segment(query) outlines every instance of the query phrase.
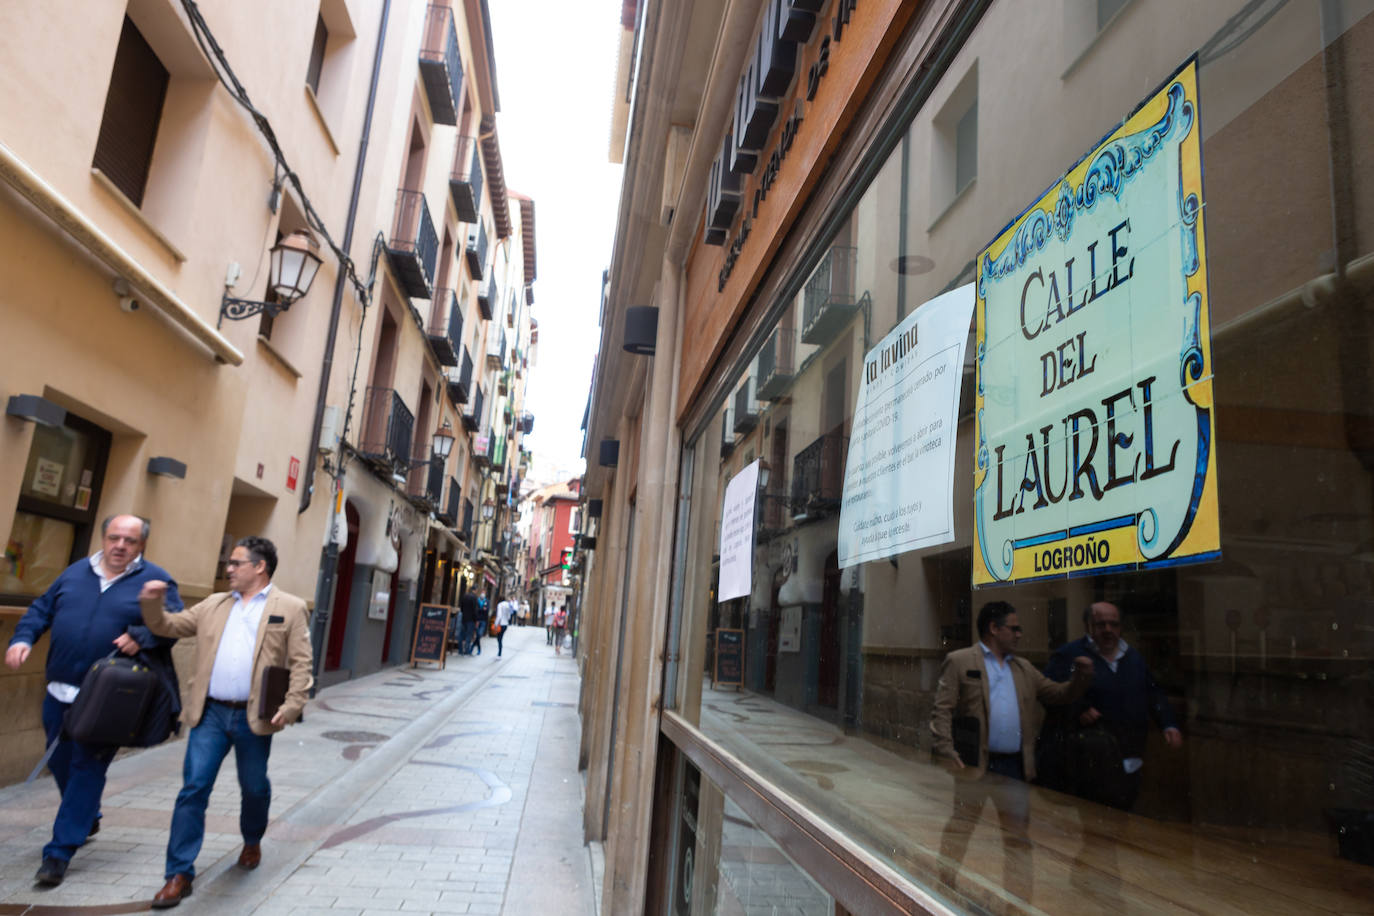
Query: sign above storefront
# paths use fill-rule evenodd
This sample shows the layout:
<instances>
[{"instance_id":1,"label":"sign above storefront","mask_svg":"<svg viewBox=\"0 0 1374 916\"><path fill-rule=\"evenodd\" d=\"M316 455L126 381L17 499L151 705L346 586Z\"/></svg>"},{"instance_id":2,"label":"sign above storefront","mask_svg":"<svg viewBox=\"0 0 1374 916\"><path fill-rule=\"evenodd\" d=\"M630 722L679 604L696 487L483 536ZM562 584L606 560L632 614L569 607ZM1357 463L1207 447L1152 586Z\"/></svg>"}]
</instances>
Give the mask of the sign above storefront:
<instances>
[{"instance_id":1,"label":"sign above storefront","mask_svg":"<svg viewBox=\"0 0 1374 916\"><path fill-rule=\"evenodd\" d=\"M1095 574L1215 559L1220 556L1199 112L1195 63L1191 61L1000 234L978 258L977 301L973 583L977 586Z\"/></svg>"}]
</instances>

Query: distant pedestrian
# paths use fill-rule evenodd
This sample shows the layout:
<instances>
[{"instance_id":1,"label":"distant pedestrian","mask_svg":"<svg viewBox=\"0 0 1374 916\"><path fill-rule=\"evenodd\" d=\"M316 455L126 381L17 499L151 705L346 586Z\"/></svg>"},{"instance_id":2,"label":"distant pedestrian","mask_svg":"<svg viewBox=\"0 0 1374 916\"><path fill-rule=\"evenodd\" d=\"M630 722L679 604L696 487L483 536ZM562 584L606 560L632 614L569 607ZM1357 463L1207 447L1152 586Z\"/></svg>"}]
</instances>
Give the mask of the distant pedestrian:
<instances>
[{"instance_id":1,"label":"distant pedestrian","mask_svg":"<svg viewBox=\"0 0 1374 916\"><path fill-rule=\"evenodd\" d=\"M140 594L143 619L153 632L172 637L196 637L195 674L187 696L183 720L192 727L186 743L182 785L172 816L166 858L165 883L150 903L155 910L174 906L191 893L196 861L204 838L206 810L224 757L233 749L241 799L239 821L244 844L237 861L240 869L255 870L261 862L261 839L267 827L272 792L267 770L273 734L299 719L312 683L312 651L306 602L271 585L277 564L277 551L270 539L248 536L237 543L226 563L232 591L213 595L181 614L165 614L165 582L146 581ZM285 669L287 681L275 703L264 693L272 683L273 669Z\"/></svg>"},{"instance_id":2,"label":"distant pedestrian","mask_svg":"<svg viewBox=\"0 0 1374 916\"><path fill-rule=\"evenodd\" d=\"M553 619L554 643L556 654L561 655L561 651L567 620L567 614L564 606L558 606Z\"/></svg>"},{"instance_id":3,"label":"distant pedestrian","mask_svg":"<svg viewBox=\"0 0 1374 916\"><path fill-rule=\"evenodd\" d=\"M483 595L478 597L478 611L473 633L472 654L481 655L481 639L486 632L489 615L487 597Z\"/></svg>"},{"instance_id":4,"label":"distant pedestrian","mask_svg":"<svg viewBox=\"0 0 1374 916\"><path fill-rule=\"evenodd\" d=\"M502 656L504 632L513 619L517 605L508 597L498 604L495 617L493 622L492 631L498 641L498 657Z\"/></svg>"},{"instance_id":5,"label":"distant pedestrian","mask_svg":"<svg viewBox=\"0 0 1374 916\"><path fill-rule=\"evenodd\" d=\"M74 852L99 830L101 798L108 768L117 748L93 746L60 738L64 717L78 694L83 677L94 664L115 650L131 656L148 649L169 665L171 640L158 639L143 623L137 595L145 580L166 580L167 609L179 612L183 606L174 582L164 570L142 559L150 524L132 514L107 517L101 526L102 548L91 557L78 560L61 573L19 620L5 656L6 666L17 670L29 657L32 647L45 632L51 633L45 672L47 683L41 717L49 744L59 741L47 765L58 786L61 800L53 825L52 839L42 850L42 862L34 880L52 887L61 883Z\"/></svg>"},{"instance_id":6,"label":"distant pedestrian","mask_svg":"<svg viewBox=\"0 0 1374 916\"><path fill-rule=\"evenodd\" d=\"M469 590L463 593L459 600L460 618L459 653L463 655L471 655L475 631L480 613L479 601L475 593Z\"/></svg>"},{"instance_id":7,"label":"distant pedestrian","mask_svg":"<svg viewBox=\"0 0 1374 916\"><path fill-rule=\"evenodd\" d=\"M543 612L543 625L546 630L546 645L553 645L554 625L554 620L557 609L555 605L549 604L544 607Z\"/></svg>"}]
</instances>

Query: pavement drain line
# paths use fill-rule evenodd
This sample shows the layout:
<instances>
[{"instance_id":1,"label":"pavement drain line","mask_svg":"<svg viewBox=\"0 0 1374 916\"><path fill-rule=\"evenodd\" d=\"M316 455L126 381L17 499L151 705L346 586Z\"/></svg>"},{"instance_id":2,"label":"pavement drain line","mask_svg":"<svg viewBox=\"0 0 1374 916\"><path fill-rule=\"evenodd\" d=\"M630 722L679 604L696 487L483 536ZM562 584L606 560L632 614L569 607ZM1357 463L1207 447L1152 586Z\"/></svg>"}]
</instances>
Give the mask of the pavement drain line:
<instances>
[{"instance_id":1,"label":"pavement drain line","mask_svg":"<svg viewBox=\"0 0 1374 916\"><path fill-rule=\"evenodd\" d=\"M265 864L254 873L244 873L236 868L236 854L228 854L206 871L197 885L198 912L242 914L256 909L324 844L341 824L345 824L397 771L411 762L410 757L425 747L435 733L502 669L494 667L472 678L359 761L342 776L315 790L270 823L267 836L268 840L284 826L303 838L279 842L294 844L297 852L268 871ZM236 893L251 874L258 887L250 897ZM231 899L211 902L226 891L233 895Z\"/></svg>"}]
</instances>

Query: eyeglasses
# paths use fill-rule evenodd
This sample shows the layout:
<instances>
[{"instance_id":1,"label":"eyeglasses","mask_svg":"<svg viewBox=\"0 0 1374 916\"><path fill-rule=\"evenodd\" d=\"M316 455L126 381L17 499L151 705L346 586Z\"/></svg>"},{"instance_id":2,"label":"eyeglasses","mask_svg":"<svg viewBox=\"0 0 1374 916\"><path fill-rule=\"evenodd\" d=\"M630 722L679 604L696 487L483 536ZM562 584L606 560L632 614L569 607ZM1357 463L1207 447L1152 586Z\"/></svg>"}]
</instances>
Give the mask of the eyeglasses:
<instances>
[{"instance_id":1,"label":"eyeglasses","mask_svg":"<svg viewBox=\"0 0 1374 916\"><path fill-rule=\"evenodd\" d=\"M1010 626L1003 624L1002 628L1011 630L1014 634L1020 634L1023 632L1023 628L1019 625L1010 625Z\"/></svg>"},{"instance_id":2,"label":"eyeglasses","mask_svg":"<svg viewBox=\"0 0 1374 916\"><path fill-rule=\"evenodd\" d=\"M235 568L247 565L252 565L254 561L247 560L230 559L224 562L227 568Z\"/></svg>"}]
</instances>

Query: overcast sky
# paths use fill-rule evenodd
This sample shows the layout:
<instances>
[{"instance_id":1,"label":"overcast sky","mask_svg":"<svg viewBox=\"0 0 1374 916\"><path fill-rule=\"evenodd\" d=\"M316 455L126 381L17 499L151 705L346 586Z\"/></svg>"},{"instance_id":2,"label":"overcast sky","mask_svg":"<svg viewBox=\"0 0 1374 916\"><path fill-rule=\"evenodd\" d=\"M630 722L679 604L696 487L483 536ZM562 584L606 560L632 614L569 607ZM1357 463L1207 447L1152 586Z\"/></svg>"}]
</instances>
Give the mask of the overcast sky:
<instances>
[{"instance_id":1,"label":"overcast sky","mask_svg":"<svg viewBox=\"0 0 1374 916\"><path fill-rule=\"evenodd\" d=\"M530 374L526 407L536 415L533 432L525 441L536 457L530 479L544 483L582 470L580 427L588 391L593 358L599 343L598 317L602 270L609 264L622 168L609 162L609 131L619 34L620 0L490 0L500 105L498 129L507 187L535 199L537 274L533 315L539 325L538 364Z\"/></svg>"}]
</instances>

